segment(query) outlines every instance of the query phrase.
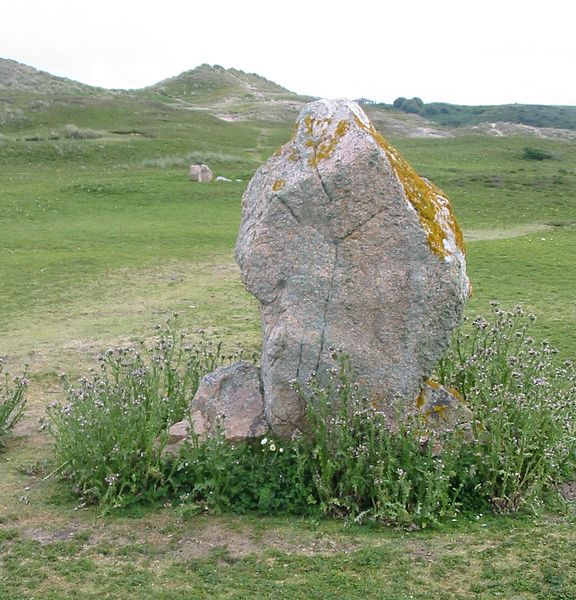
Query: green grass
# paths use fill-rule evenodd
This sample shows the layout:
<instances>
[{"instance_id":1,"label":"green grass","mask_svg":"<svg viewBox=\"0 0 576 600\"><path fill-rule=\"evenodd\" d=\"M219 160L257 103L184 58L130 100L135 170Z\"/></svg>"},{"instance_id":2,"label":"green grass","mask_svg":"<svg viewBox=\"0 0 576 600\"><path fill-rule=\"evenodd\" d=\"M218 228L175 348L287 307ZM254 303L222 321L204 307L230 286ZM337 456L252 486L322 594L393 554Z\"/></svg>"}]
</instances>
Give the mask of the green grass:
<instances>
[{"instance_id":1,"label":"green grass","mask_svg":"<svg viewBox=\"0 0 576 600\"><path fill-rule=\"evenodd\" d=\"M125 598L130 597L243 599L247 597L305 599L378 597L391 600L412 599L491 599L496 597L528 599L570 599L576 594L576 560L573 519L560 519L553 524L542 519L479 518L472 523L460 521L435 532L404 533L382 528L364 529L352 526L346 529L335 523L283 518L196 517L193 521L179 521L177 509L167 509L135 519L118 518L91 522L86 513L77 515L72 523L17 530L9 528L1 540L3 577L0 581L0 597L16 600L27 598Z\"/></svg>"},{"instance_id":2,"label":"green grass","mask_svg":"<svg viewBox=\"0 0 576 600\"><path fill-rule=\"evenodd\" d=\"M11 368L30 361L30 398L28 412L0 456L0 598L326 598L460 598L565 599L576 597L576 523L574 516L459 520L433 532L399 532L386 529L345 529L338 523L287 519L203 516L188 517L179 507L112 518L98 518L93 510L81 509L51 479L41 482L54 468L49 440L36 423L52 400L64 398L55 380L59 371L84 372L98 351L129 338L139 337L176 309L189 329L205 327L232 345L239 342L252 349L260 343L257 304L243 289L232 255L240 216L240 199L250 173L290 135L290 122L280 121L223 122L205 111L176 109L147 97L47 97L34 109L38 97L31 93L2 92L25 117L0 126L0 351ZM475 136L436 140L399 138L393 140L419 171L439 184L451 197L468 241L469 274L475 289L467 313L487 312L488 301L494 297L511 306L520 303L538 315L537 331L568 356L576 356L576 277L573 266L576 249L576 143L519 137L497 138ZM187 161L205 159L218 173L243 182L196 184L187 182ZM103 139L47 139L51 132L63 131L66 124L105 132ZM554 160L528 162L521 157L526 145L551 153Z\"/></svg>"}]
</instances>

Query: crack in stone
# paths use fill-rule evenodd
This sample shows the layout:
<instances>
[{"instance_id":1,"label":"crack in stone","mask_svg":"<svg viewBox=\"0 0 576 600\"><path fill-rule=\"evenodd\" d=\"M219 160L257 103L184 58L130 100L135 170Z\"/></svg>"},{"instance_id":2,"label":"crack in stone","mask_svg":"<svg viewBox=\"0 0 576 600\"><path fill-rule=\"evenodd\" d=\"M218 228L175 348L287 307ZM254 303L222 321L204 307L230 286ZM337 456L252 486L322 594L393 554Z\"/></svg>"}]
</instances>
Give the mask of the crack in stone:
<instances>
[{"instance_id":1,"label":"crack in stone","mask_svg":"<svg viewBox=\"0 0 576 600\"><path fill-rule=\"evenodd\" d=\"M276 194L273 194L273 198L274 198L283 205L294 219L295 221L299 223L301 222L299 218L294 212L293 210L286 201Z\"/></svg>"},{"instance_id":2,"label":"crack in stone","mask_svg":"<svg viewBox=\"0 0 576 600\"><path fill-rule=\"evenodd\" d=\"M335 239L333 243L334 245L334 259L329 287L324 304L322 327L318 357L316 363L315 372L317 373L319 368L322 354L324 348L326 328L326 318L335 282L336 270L339 260L339 239ZM320 184L330 203L334 201L327 187L317 166L315 168Z\"/></svg>"},{"instance_id":3,"label":"crack in stone","mask_svg":"<svg viewBox=\"0 0 576 600\"><path fill-rule=\"evenodd\" d=\"M326 320L328 309L330 304L335 281L336 271L339 260L339 246L337 242L334 247L335 249L334 260L330 282L324 305L322 327L318 357L316 363L315 372L317 373L319 368L325 341L326 325L327 325Z\"/></svg>"},{"instance_id":4,"label":"crack in stone","mask_svg":"<svg viewBox=\"0 0 576 600\"><path fill-rule=\"evenodd\" d=\"M297 381L299 378L301 365L302 363L303 353L304 341L302 340L300 344L299 353L299 357L298 364L295 377Z\"/></svg>"},{"instance_id":5,"label":"crack in stone","mask_svg":"<svg viewBox=\"0 0 576 600\"><path fill-rule=\"evenodd\" d=\"M366 225L372 220L384 212L385 208L384 207L379 210L354 227L348 232L339 238L339 242L345 241L347 239Z\"/></svg>"}]
</instances>

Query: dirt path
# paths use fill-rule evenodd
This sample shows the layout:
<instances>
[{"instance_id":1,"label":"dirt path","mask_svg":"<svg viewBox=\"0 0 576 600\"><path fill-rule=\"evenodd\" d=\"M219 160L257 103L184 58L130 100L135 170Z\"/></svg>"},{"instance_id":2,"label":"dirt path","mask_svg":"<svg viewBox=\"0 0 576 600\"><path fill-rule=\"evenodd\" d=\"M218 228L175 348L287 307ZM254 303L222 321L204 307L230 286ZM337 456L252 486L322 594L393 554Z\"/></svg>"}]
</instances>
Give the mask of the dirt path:
<instances>
[{"instance_id":1,"label":"dirt path","mask_svg":"<svg viewBox=\"0 0 576 600\"><path fill-rule=\"evenodd\" d=\"M552 226L541 223L520 225L512 228L477 229L466 230L464 233L465 241L468 242L495 240L520 237L539 232L548 232L555 229Z\"/></svg>"}]
</instances>

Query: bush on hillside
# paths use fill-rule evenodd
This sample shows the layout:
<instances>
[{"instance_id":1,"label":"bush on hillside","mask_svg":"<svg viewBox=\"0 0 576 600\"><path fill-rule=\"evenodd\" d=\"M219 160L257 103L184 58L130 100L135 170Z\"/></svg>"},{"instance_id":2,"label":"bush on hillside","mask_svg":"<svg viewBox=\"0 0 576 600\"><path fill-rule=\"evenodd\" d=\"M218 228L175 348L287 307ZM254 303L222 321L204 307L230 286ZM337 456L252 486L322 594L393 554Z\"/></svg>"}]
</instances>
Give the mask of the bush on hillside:
<instances>
[{"instance_id":1,"label":"bush on hillside","mask_svg":"<svg viewBox=\"0 0 576 600\"><path fill-rule=\"evenodd\" d=\"M553 155L546 151L539 149L531 147L525 147L523 151L522 158L525 160L533 160L538 161L549 160L553 158Z\"/></svg>"},{"instance_id":2,"label":"bush on hillside","mask_svg":"<svg viewBox=\"0 0 576 600\"><path fill-rule=\"evenodd\" d=\"M104 133L99 131L94 130L85 128L80 128L73 124L69 124L64 127L63 136L68 139L80 140L85 139L99 139L104 137Z\"/></svg>"}]
</instances>

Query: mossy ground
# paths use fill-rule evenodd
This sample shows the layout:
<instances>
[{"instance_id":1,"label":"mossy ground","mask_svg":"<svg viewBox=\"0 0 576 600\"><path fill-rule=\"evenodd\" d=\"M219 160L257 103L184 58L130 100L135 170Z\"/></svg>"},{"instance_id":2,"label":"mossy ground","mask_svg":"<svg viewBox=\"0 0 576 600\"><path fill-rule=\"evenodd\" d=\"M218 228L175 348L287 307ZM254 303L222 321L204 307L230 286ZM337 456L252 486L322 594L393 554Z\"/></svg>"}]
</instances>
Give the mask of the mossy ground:
<instances>
[{"instance_id":1,"label":"mossy ground","mask_svg":"<svg viewBox=\"0 0 576 600\"><path fill-rule=\"evenodd\" d=\"M260 344L257 304L242 288L232 254L240 216L240 199L250 172L291 135L289 122L224 123L200 111L178 111L144 99L139 113L122 101L100 104L88 99L73 105L58 101L31 113L26 124L2 129L0 168L0 355L7 356L11 370L29 361L31 381L29 411L0 455L0 598L361 598L467 598L564 599L576 597L576 522L574 515L513 518L466 517L432 532L402 532L381 528L345 528L342 523L291 519L205 516L174 507L101 518L93 508L83 508L52 478L42 481L57 465L51 463L50 437L38 427L48 403L63 396L58 383L59 372L85 373L100 350L151 332L152 326L176 310L187 329L205 328L233 347L238 341L252 350ZM392 139L416 170L447 191L468 242L467 257L474 294L467 308L470 315L486 310L492 297L508 305L521 303L539 316L536 329L567 356L576 356L576 275L572 264L576 251L576 143L537 140L556 159L537 163L521 160L523 147L535 144L533 139L473 137L440 140ZM243 182L194 184L187 181L187 157L193 155L221 174ZM99 139L24 141L24 137L44 136L68 123L110 133ZM140 130L147 135L110 134L127 129Z\"/></svg>"}]
</instances>

